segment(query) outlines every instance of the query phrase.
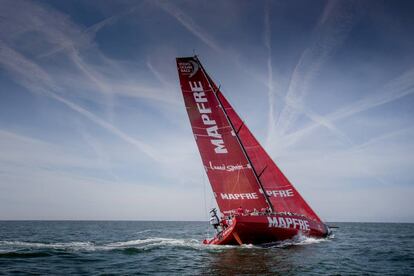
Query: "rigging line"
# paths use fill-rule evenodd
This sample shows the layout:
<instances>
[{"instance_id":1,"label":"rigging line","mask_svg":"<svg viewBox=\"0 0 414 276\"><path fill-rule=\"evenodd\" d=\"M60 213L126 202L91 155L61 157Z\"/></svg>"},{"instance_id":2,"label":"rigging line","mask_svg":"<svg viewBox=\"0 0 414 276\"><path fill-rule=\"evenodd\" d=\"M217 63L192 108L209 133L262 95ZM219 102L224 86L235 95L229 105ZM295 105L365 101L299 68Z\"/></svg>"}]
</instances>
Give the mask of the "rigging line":
<instances>
[{"instance_id":1,"label":"rigging line","mask_svg":"<svg viewBox=\"0 0 414 276\"><path fill-rule=\"evenodd\" d=\"M242 123L238 129L236 133L238 134L243 126L244 126L244 121L242 121Z\"/></svg>"},{"instance_id":2,"label":"rigging line","mask_svg":"<svg viewBox=\"0 0 414 276\"><path fill-rule=\"evenodd\" d=\"M211 210L211 208L215 208L217 207L218 210L220 210L218 206L216 206L215 205L215 196L214 196L215 194L213 190L213 195L212 197L210 192L210 201L209 205ZM213 230L213 236L214 234L215 236L214 230L210 227L208 227L209 234L211 234Z\"/></svg>"},{"instance_id":3,"label":"rigging line","mask_svg":"<svg viewBox=\"0 0 414 276\"><path fill-rule=\"evenodd\" d=\"M206 172L204 168L203 169L202 176L203 186L203 190L204 208L204 215L206 220L208 220L207 204L206 195L206 187L205 174ZM206 228L205 237L207 240L209 232L209 228L208 225Z\"/></svg>"},{"instance_id":4,"label":"rigging line","mask_svg":"<svg viewBox=\"0 0 414 276\"><path fill-rule=\"evenodd\" d=\"M260 178L264 172L267 168L267 164L259 174L258 177Z\"/></svg>"},{"instance_id":5,"label":"rigging line","mask_svg":"<svg viewBox=\"0 0 414 276\"><path fill-rule=\"evenodd\" d=\"M203 168L202 178L203 186L203 191L204 207L204 213L206 220L208 217L207 211L206 194L206 188L205 177L204 172L205 174L205 169Z\"/></svg>"},{"instance_id":6,"label":"rigging line","mask_svg":"<svg viewBox=\"0 0 414 276\"><path fill-rule=\"evenodd\" d=\"M259 186L262 189L265 200L267 203L271 211L273 212L274 210L273 206L263 186L251 161L237 133L235 133L235 136L247 160L250 164L252 168L254 175ZM211 79L210 78L205 71L205 70L198 58L196 54L195 58L200 67L202 72L206 78L210 86L217 101L218 101L229 124L232 128L234 132L236 131L235 128L226 111L223 107L222 103L217 94L217 89L216 92L211 83Z\"/></svg>"}]
</instances>

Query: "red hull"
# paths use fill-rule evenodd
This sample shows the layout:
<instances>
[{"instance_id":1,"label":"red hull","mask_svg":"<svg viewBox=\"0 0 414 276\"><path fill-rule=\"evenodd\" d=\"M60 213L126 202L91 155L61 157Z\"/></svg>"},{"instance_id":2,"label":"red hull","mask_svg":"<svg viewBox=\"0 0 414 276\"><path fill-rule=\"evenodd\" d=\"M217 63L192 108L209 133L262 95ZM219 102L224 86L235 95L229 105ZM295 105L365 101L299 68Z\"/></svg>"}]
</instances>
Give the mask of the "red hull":
<instances>
[{"instance_id":1,"label":"red hull","mask_svg":"<svg viewBox=\"0 0 414 276\"><path fill-rule=\"evenodd\" d=\"M316 221L312 221L300 216L288 215L259 215L257 216L235 216L231 221L231 225L213 239L204 241L205 244L226 245L257 244L271 243L292 238L299 234L306 236L320 238L326 237L328 235L329 231L328 227L324 224Z\"/></svg>"}]
</instances>

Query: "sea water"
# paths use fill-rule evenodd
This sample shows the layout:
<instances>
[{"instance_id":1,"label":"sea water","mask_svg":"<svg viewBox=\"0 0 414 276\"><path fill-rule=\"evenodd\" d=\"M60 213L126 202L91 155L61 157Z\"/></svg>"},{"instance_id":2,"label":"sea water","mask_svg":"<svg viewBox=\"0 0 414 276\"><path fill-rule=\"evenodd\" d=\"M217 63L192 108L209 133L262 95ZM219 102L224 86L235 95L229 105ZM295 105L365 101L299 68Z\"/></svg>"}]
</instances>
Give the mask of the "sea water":
<instances>
[{"instance_id":1,"label":"sea water","mask_svg":"<svg viewBox=\"0 0 414 276\"><path fill-rule=\"evenodd\" d=\"M0 274L26 274L47 275L90 274L179 275L300 275L414 275L414 224L360 223L335 223L339 228L335 229L331 237L324 239L317 239L301 237L275 244L263 246L246 245L240 246L206 246L200 242L213 232L206 222L159 222L137 221L4 221L0 223Z\"/></svg>"}]
</instances>

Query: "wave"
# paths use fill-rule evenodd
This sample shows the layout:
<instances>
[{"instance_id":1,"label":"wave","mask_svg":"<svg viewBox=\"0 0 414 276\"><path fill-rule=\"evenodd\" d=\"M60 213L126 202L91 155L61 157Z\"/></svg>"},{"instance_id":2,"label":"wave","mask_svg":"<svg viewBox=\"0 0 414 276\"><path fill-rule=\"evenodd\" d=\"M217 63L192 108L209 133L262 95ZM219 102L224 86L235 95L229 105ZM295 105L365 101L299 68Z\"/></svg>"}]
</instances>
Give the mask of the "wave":
<instances>
[{"instance_id":1,"label":"wave","mask_svg":"<svg viewBox=\"0 0 414 276\"><path fill-rule=\"evenodd\" d=\"M150 249L156 247L177 247L199 249L203 246L199 240L193 239L175 239L171 238L151 237L153 238L140 239L120 242L116 242L105 244L107 245L101 246L105 249L116 249L133 248Z\"/></svg>"},{"instance_id":2,"label":"wave","mask_svg":"<svg viewBox=\"0 0 414 276\"><path fill-rule=\"evenodd\" d=\"M50 253L33 253L34 250L53 250L70 252L83 251L124 251L127 253L132 253L146 251L163 248L175 248L193 250L198 250L219 251L236 248L247 249L281 248L306 245L318 243L332 239L332 237L324 239L317 239L299 235L292 239L258 246L249 244L240 246L230 245L205 245L196 239L180 239L157 237L152 237L148 238L99 244L91 241L61 242L53 243L32 242L20 241L0 241L0 257L8 257L31 256L46 256Z\"/></svg>"},{"instance_id":3,"label":"wave","mask_svg":"<svg viewBox=\"0 0 414 276\"><path fill-rule=\"evenodd\" d=\"M91 242L78 242L56 243L46 243L36 242L14 241L0 241L0 246L3 247L3 246L10 247L16 249L22 249L26 248L33 249L39 248L37 249L70 249L79 250L91 248L95 245ZM0 250L0 254L2 253Z\"/></svg>"},{"instance_id":4,"label":"wave","mask_svg":"<svg viewBox=\"0 0 414 276\"><path fill-rule=\"evenodd\" d=\"M285 248L295 246L299 246L315 244L332 240L334 237L334 235L331 235L325 238L316 238L305 236L301 234L297 235L291 239L289 239L273 243L271 243L264 245L264 247L277 248Z\"/></svg>"},{"instance_id":5,"label":"wave","mask_svg":"<svg viewBox=\"0 0 414 276\"><path fill-rule=\"evenodd\" d=\"M136 249L147 250L162 247L176 247L196 249L200 249L204 247L199 240L193 239L178 239L154 237L153 238L141 239L108 243L104 244L98 244L89 241L83 242L73 242L45 243L37 242L15 241L0 241L0 255L8 254L19 250L30 249L28 250L39 249L65 250L67 251L100 251L111 250Z\"/></svg>"}]
</instances>

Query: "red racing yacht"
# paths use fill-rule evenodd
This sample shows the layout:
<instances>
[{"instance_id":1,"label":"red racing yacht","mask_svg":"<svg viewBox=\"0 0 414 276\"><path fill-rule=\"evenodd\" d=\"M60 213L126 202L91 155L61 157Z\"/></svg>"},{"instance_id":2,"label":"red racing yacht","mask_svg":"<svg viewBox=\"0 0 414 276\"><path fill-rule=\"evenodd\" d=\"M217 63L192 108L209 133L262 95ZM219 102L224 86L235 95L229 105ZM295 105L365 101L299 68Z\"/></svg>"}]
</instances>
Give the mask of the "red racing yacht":
<instances>
[{"instance_id":1,"label":"red racing yacht","mask_svg":"<svg viewBox=\"0 0 414 276\"><path fill-rule=\"evenodd\" d=\"M202 66L197 56L177 58L177 67L181 88L192 129L201 157L206 172L219 208L223 216L218 233L212 239L203 241L206 244L228 245L255 244L270 243L292 238L299 234L311 237L326 237L330 231L272 160L244 123Z\"/></svg>"}]
</instances>

